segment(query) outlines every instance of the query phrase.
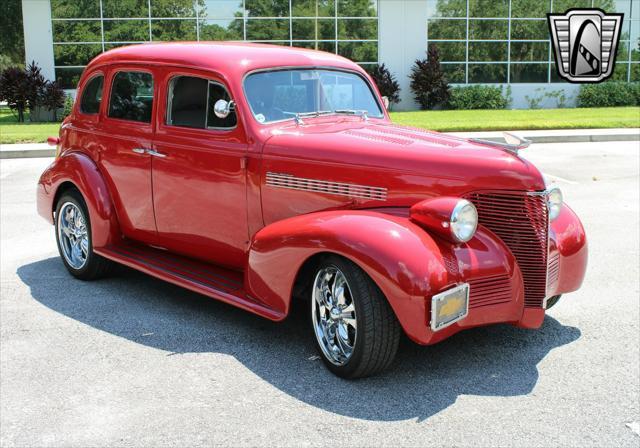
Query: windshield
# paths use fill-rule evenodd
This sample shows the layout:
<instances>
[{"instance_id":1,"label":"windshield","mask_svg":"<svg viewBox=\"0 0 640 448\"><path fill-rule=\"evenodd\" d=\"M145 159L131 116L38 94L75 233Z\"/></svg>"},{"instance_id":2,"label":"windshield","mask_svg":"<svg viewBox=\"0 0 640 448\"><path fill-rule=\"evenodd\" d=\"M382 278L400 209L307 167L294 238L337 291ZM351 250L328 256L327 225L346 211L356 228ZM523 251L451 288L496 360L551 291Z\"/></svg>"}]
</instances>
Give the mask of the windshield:
<instances>
[{"instance_id":1,"label":"windshield","mask_svg":"<svg viewBox=\"0 0 640 448\"><path fill-rule=\"evenodd\" d=\"M266 123L306 116L313 116L327 114L361 114L366 113L368 117L382 118L383 114L377 101L367 82L360 76L354 73L331 70L299 69L253 73L245 79L245 90L248 102L256 119L261 123Z\"/></svg>"}]
</instances>

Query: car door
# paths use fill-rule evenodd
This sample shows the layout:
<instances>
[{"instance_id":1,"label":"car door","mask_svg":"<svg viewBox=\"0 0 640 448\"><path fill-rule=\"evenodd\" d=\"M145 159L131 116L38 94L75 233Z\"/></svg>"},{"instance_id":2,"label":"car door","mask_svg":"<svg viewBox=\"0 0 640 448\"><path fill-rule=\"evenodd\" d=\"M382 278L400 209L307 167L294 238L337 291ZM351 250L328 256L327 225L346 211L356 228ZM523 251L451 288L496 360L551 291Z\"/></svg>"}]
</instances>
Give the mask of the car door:
<instances>
[{"instance_id":1,"label":"car door","mask_svg":"<svg viewBox=\"0 0 640 448\"><path fill-rule=\"evenodd\" d=\"M123 67L112 70L108 77L107 83L110 87L108 91L109 100L101 127L99 165L109 184L121 229L125 237L148 243L154 243L157 235L153 210L151 174L151 156L147 153L152 147L154 128L153 116L155 99L153 72L136 67Z\"/></svg>"},{"instance_id":2,"label":"car door","mask_svg":"<svg viewBox=\"0 0 640 448\"><path fill-rule=\"evenodd\" d=\"M216 117L213 111L214 103L220 99L230 100L228 89L221 80L206 74L193 71L174 71L167 69L162 84L163 90L154 143L156 154L152 159L153 198L158 236L158 244L174 252L233 268L243 268L245 261L245 252L248 243L245 160L247 149L245 133L234 112L224 119Z\"/></svg>"}]
</instances>

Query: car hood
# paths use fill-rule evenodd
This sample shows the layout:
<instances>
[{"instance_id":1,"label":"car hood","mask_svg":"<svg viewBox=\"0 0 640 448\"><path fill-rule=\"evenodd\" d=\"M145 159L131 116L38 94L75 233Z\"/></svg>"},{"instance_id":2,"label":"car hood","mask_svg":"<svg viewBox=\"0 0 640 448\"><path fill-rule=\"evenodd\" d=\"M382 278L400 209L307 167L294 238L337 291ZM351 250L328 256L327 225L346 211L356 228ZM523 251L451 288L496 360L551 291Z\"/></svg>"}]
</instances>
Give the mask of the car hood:
<instances>
[{"instance_id":1,"label":"car hood","mask_svg":"<svg viewBox=\"0 0 640 448\"><path fill-rule=\"evenodd\" d=\"M512 190L541 191L545 188L544 178L536 167L526 160L505 150L465 139L420 129L398 126L388 122L373 120L366 122L360 119L348 118L337 122L317 120L300 125L288 124L273 130L264 148L265 157L276 156L302 160L325 166L357 167L361 174L387 173L389 181L396 178L396 189L414 189L418 183L422 186L441 187L438 194L458 194L470 191L499 189Z\"/></svg>"}]
</instances>

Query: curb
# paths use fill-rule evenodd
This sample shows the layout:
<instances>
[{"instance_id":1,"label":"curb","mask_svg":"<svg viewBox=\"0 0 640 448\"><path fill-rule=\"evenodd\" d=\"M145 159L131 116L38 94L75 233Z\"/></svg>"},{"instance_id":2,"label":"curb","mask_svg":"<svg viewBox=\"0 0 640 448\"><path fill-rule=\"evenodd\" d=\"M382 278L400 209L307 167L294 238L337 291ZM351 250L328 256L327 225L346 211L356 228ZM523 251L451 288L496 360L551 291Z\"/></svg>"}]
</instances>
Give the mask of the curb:
<instances>
[{"instance_id":1,"label":"curb","mask_svg":"<svg viewBox=\"0 0 640 448\"><path fill-rule=\"evenodd\" d=\"M54 157L56 152L55 148L51 149L28 149L8 150L4 150L0 151L0 159L10 159L31 158Z\"/></svg>"},{"instance_id":2,"label":"curb","mask_svg":"<svg viewBox=\"0 0 640 448\"><path fill-rule=\"evenodd\" d=\"M640 141L640 133L632 134L617 134L603 135L599 134L591 135L577 135L543 136L545 135L529 136L521 133L520 135L533 143L578 143L601 142L612 142L635 141ZM504 138L500 137L479 137L485 140L504 143Z\"/></svg>"},{"instance_id":3,"label":"curb","mask_svg":"<svg viewBox=\"0 0 640 448\"><path fill-rule=\"evenodd\" d=\"M609 142L640 141L640 130L630 130L632 132L607 134L606 133L588 134L543 135L528 135L525 130L516 133L529 140L533 143L578 143L601 142ZM56 152L55 147L50 147L42 148L43 144L34 144L40 148L26 149L24 144L21 144L19 149L13 149L11 144L0 145L0 159L38 158L47 157L54 157ZM496 142L505 142L502 136L483 136L482 133L477 133L477 137L486 140ZM470 138L473 133L463 132L458 133L452 132L447 134L460 137Z\"/></svg>"}]
</instances>

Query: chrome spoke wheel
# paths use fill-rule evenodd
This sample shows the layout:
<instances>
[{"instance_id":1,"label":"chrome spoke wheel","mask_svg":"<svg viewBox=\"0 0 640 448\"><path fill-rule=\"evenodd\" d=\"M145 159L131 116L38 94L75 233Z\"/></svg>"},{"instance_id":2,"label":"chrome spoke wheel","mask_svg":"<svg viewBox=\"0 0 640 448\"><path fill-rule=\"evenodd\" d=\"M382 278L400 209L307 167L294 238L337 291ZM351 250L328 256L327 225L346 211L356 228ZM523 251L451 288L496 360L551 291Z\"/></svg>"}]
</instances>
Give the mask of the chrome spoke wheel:
<instances>
[{"instance_id":1,"label":"chrome spoke wheel","mask_svg":"<svg viewBox=\"0 0 640 448\"><path fill-rule=\"evenodd\" d=\"M86 264L89 252L89 240L88 231L85 218L82 212L78 206L71 202L65 202L60 209L57 217L58 231L58 239L62 254L67 262L72 268L77 270L82 268Z\"/></svg>"},{"instance_id":2,"label":"chrome spoke wheel","mask_svg":"<svg viewBox=\"0 0 640 448\"><path fill-rule=\"evenodd\" d=\"M328 360L332 363L339 366L343 365L349 360L353 353L357 337L357 322L355 306L349 285L344 274L336 266L327 266L318 271L314 281L312 296L312 316L315 335L322 351Z\"/></svg>"}]
</instances>

